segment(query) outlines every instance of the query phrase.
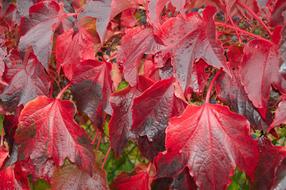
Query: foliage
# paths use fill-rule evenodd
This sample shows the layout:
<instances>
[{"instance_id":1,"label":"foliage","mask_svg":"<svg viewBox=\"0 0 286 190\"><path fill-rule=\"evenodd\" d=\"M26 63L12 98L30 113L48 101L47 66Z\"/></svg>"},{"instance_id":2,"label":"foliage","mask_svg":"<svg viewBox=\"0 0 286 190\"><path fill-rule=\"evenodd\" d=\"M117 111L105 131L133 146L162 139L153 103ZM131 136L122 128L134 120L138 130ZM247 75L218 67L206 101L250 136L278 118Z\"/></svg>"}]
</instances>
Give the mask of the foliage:
<instances>
[{"instance_id":1,"label":"foliage","mask_svg":"<svg viewBox=\"0 0 286 190\"><path fill-rule=\"evenodd\" d=\"M0 0L0 189L35 189L79 190L84 189L97 190L116 189L121 190L136 189L140 190L173 189L229 190L250 189L259 190L286 189L286 142L286 1L280 0L92 0Z\"/></svg>"}]
</instances>

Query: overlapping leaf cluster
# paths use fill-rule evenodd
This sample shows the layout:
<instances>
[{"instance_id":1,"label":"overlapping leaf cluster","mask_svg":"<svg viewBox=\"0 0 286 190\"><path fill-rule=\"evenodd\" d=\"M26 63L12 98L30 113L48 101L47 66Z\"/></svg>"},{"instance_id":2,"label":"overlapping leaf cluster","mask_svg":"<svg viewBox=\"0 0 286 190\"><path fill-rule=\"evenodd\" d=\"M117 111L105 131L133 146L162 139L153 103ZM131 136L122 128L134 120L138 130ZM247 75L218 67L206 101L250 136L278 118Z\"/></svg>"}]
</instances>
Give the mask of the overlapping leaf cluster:
<instances>
[{"instance_id":1,"label":"overlapping leaf cluster","mask_svg":"<svg viewBox=\"0 0 286 190\"><path fill-rule=\"evenodd\" d=\"M140 189L144 190L157 189L218 189L235 188L230 179L239 170L245 173L248 180L247 188L260 190L285 189L286 153L283 130L286 123L286 4L284 0L107 0L32 0L18 1L1 0L0 5L0 85L1 114L3 118L0 147L0 189L32 189L39 180L43 180L53 189ZM122 173L108 183L104 169L110 153L117 159L125 154L124 150L132 142L146 161L137 164L133 173ZM110 145L103 157L99 145L106 142Z\"/></svg>"}]
</instances>

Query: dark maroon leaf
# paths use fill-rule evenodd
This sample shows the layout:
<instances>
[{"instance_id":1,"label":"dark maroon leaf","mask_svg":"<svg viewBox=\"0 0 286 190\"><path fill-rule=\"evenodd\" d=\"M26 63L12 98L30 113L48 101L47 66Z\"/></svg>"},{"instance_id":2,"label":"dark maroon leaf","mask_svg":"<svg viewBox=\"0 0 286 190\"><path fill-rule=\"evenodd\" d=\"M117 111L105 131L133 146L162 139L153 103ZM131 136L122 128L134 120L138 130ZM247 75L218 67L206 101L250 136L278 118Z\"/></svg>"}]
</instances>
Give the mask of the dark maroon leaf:
<instances>
[{"instance_id":1,"label":"dark maroon leaf","mask_svg":"<svg viewBox=\"0 0 286 190\"><path fill-rule=\"evenodd\" d=\"M132 130L140 136L147 136L151 142L155 136L165 130L167 126L169 118L172 114L174 98L174 93L173 78L169 78L171 79L162 80L154 84L145 91L138 97L134 99L134 103L132 109L132 115L133 121Z\"/></svg>"},{"instance_id":2,"label":"dark maroon leaf","mask_svg":"<svg viewBox=\"0 0 286 190\"><path fill-rule=\"evenodd\" d=\"M151 186L152 190L170 190L170 188L169 188L173 180L172 178L156 178L158 179L154 179L152 182Z\"/></svg>"},{"instance_id":3,"label":"dark maroon leaf","mask_svg":"<svg viewBox=\"0 0 286 190\"><path fill-rule=\"evenodd\" d=\"M147 136L139 136L137 141L138 147L142 155L148 159L148 160L152 161L158 154L159 153L165 150L165 130L161 131L154 136L152 141L149 140Z\"/></svg>"},{"instance_id":4,"label":"dark maroon leaf","mask_svg":"<svg viewBox=\"0 0 286 190\"><path fill-rule=\"evenodd\" d=\"M79 111L85 113L93 122L97 127L101 127L103 120L103 114L105 110L108 114L112 114L108 111L111 110L108 100L112 90L111 75L110 76L111 68L111 64L107 62L100 62L93 60L87 60L83 62L82 61L81 66L75 68L74 72L72 92L75 99L77 107Z\"/></svg>"},{"instance_id":5,"label":"dark maroon leaf","mask_svg":"<svg viewBox=\"0 0 286 190\"><path fill-rule=\"evenodd\" d=\"M135 139L135 135L131 132L132 121L132 114L131 110L133 103L134 98L140 94L140 93L136 88L128 87L127 88L118 92L112 94L111 98L110 96L110 100L111 106L113 111L111 119L109 123L109 132L110 136L111 146L117 155L119 155L122 151L129 139Z\"/></svg>"},{"instance_id":6,"label":"dark maroon leaf","mask_svg":"<svg viewBox=\"0 0 286 190\"><path fill-rule=\"evenodd\" d=\"M286 151L285 147L274 146L269 140L265 138L261 138L259 141L259 151L260 153L259 158L259 162L255 172L255 180L253 184L252 185L253 189L265 190L272 189L272 188L277 177L277 171L279 167L286 158Z\"/></svg>"},{"instance_id":7,"label":"dark maroon leaf","mask_svg":"<svg viewBox=\"0 0 286 190\"><path fill-rule=\"evenodd\" d=\"M128 140L136 140L137 138L131 130L133 120L132 115L132 108L134 100L137 96L141 95L144 90L150 87L154 83L147 78L139 76L139 81L137 87L128 87L120 91L113 93L110 99L111 106L113 111L109 124L109 132L110 136L111 146L117 155L121 153ZM147 149L150 150L149 144L148 142ZM140 138L139 143L140 145Z\"/></svg>"},{"instance_id":8,"label":"dark maroon leaf","mask_svg":"<svg viewBox=\"0 0 286 190\"><path fill-rule=\"evenodd\" d=\"M175 178L174 179L171 185L171 189L174 190L196 190L197 188L196 184L195 184L194 180L190 175L189 170L186 168L182 173Z\"/></svg>"}]
</instances>

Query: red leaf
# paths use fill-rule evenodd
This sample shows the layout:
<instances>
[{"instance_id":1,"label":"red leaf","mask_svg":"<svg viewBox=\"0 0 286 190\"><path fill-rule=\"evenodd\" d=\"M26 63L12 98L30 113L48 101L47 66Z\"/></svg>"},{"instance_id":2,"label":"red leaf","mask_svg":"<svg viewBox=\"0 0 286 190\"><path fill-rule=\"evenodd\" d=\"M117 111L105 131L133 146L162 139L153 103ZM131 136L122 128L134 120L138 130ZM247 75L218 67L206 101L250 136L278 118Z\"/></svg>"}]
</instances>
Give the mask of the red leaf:
<instances>
[{"instance_id":1,"label":"red leaf","mask_svg":"<svg viewBox=\"0 0 286 190\"><path fill-rule=\"evenodd\" d=\"M150 23L155 27L159 27L160 25L160 18L163 10L165 6L171 2L176 8L177 11L181 11L182 14L184 12L182 11L186 3L186 0L150 0L148 3L147 12L147 16L149 20Z\"/></svg>"},{"instance_id":2,"label":"red leaf","mask_svg":"<svg viewBox=\"0 0 286 190\"><path fill-rule=\"evenodd\" d=\"M5 84L5 83L2 78L3 74L5 70L5 65L4 60L3 60L6 55L7 55L6 50L4 50L1 46L0 49L0 83Z\"/></svg>"},{"instance_id":3,"label":"red leaf","mask_svg":"<svg viewBox=\"0 0 286 190\"><path fill-rule=\"evenodd\" d=\"M222 6L220 7L224 10L225 10L227 18L229 15L231 19L232 15L233 16L237 15L242 16L246 15L246 12L243 6L242 8L238 3L237 4L238 0L216 0L219 2L223 2ZM246 6L255 13L259 11L257 1L259 0L239 0L241 4L244 4ZM249 11L248 14L250 14Z\"/></svg>"},{"instance_id":4,"label":"red leaf","mask_svg":"<svg viewBox=\"0 0 286 190\"><path fill-rule=\"evenodd\" d=\"M92 176L91 176L87 173L77 168L77 166L73 165L68 165L58 170L54 175L51 182L52 186L52 190L80 190L78 189L87 190L109 190L105 174L105 172L98 168L94 168L93 171Z\"/></svg>"},{"instance_id":5,"label":"red leaf","mask_svg":"<svg viewBox=\"0 0 286 190\"><path fill-rule=\"evenodd\" d=\"M163 132L167 126L169 118L172 114L174 99L174 93L173 78L162 80L157 82L150 87L145 91L138 97L134 99L134 103L132 107L132 115L133 121L132 130L140 136L147 136L151 142L155 136Z\"/></svg>"},{"instance_id":6,"label":"red leaf","mask_svg":"<svg viewBox=\"0 0 286 190\"><path fill-rule=\"evenodd\" d=\"M121 15L121 25L127 27L132 28L133 26L134 28L137 23L136 16L135 18L136 10L137 9L128 9L124 11L123 11Z\"/></svg>"},{"instance_id":7,"label":"red leaf","mask_svg":"<svg viewBox=\"0 0 286 190\"><path fill-rule=\"evenodd\" d=\"M206 72L206 71L208 67L207 63L201 59L199 61L194 64L193 65L192 71L191 75L190 86L193 92L200 94L202 94L203 93L208 80L210 74Z\"/></svg>"},{"instance_id":8,"label":"red leaf","mask_svg":"<svg viewBox=\"0 0 286 190\"><path fill-rule=\"evenodd\" d=\"M21 169L19 164L14 165L16 166L10 166L0 170L0 189L7 190L16 190L14 189L21 190L30 190L27 176L23 173Z\"/></svg>"},{"instance_id":9,"label":"red leaf","mask_svg":"<svg viewBox=\"0 0 286 190\"><path fill-rule=\"evenodd\" d=\"M25 17L29 16L29 9L32 5L38 1L39 0L26 0L24 1L16 1L17 9L18 13L19 11L20 16L27 16Z\"/></svg>"},{"instance_id":10,"label":"red leaf","mask_svg":"<svg viewBox=\"0 0 286 190\"><path fill-rule=\"evenodd\" d=\"M156 49L156 47L159 47L155 41L152 30L150 28L142 29L138 27L128 30L126 33L122 38L120 49L118 51L118 62L122 63L123 65L123 72L125 80L132 86L136 85L137 81L139 62L143 55L149 51Z\"/></svg>"},{"instance_id":11,"label":"red leaf","mask_svg":"<svg viewBox=\"0 0 286 190\"><path fill-rule=\"evenodd\" d=\"M267 5L271 13L271 24L275 26L280 25L282 25L286 23L286 2L283 0L278 0L276 1L268 1Z\"/></svg>"},{"instance_id":12,"label":"red leaf","mask_svg":"<svg viewBox=\"0 0 286 190\"><path fill-rule=\"evenodd\" d=\"M9 155L9 151L5 149L7 148L4 147L0 147L0 169L4 163L4 162L8 156Z\"/></svg>"},{"instance_id":13,"label":"red leaf","mask_svg":"<svg viewBox=\"0 0 286 190\"><path fill-rule=\"evenodd\" d=\"M59 36L57 37L56 46L56 56L58 72L60 69L60 67L62 67L66 77L70 80L72 80L74 72L75 67L79 67L80 66L79 62L89 59L95 59L95 48L96 38L89 33L84 27L81 27L76 33L73 28L65 32Z\"/></svg>"},{"instance_id":14,"label":"red leaf","mask_svg":"<svg viewBox=\"0 0 286 190\"><path fill-rule=\"evenodd\" d=\"M275 112L275 116L273 121L271 125L271 128L269 130L276 126L280 126L278 125L286 123L286 114L285 116L286 108L286 101L284 100L285 101L281 101L278 106L277 110Z\"/></svg>"},{"instance_id":15,"label":"red leaf","mask_svg":"<svg viewBox=\"0 0 286 190\"><path fill-rule=\"evenodd\" d=\"M149 174L145 171L141 171L132 176L128 176L127 174L122 174L116 178L114 183L113 185L116 190L124 190L129 189L132 187L133 190L151 190L150 186L150 182L151 182Z\"/></svg>"},{"instance_id":16,"label":"red leaf","mask_svg":"<svg viewBox=\"0 0 286 190\"><path fill-rule=\"evenodd\" d=\"M109 130L111 145L112 148L116 154L117 155L121 154L122 151L124 147L127 143L129 139L135 139L135 135L131 132L132 118L132 114L131 110L133 103L134 98L140 94L140 92L135 88L129 87L125 89L115 93L111 95L110 101L112 108L113 111L111 119L109 123Z\"/></svg>"},{"instance_id":17,"label":"red leaf","mask_svg":"<svg viewBox=\"0 0 286 190\"><path fill-rule=\"evenodd\" d=\"M32 159L34 160L29 160L21 161L22 167L24 171L25 171L35 179L43 179L47 181L48 182L50 182L53 175L56 170L57 167L52 159Z\"/></svg>"},{"instance_id":18,"label":"red leaf","mask_svg":"<svg viewBox=\"0 0 286 190\"><path fill-rule=\"evenodd\" d=\"M63 165L65 158L67 158L78 165L83 169L90 172L93 164L94 158L91 145L85 132L73 119L75 112L74 106L72 102L64 100L48 98L44 96L40 96L27 104L22 111L19 118L19 124L15 136L15 140L19 147L19 158L23 158L25 159L30 158L34 164L40 162L42 163L48 161L49 159L53 159L56 165L59 166Z\"/></svg>"},{"instance_id":19,"label":"red leaf","mask_svg":"<svg viewBox=\"0 0 286 190\"><path fill-rule=\"evenodd\" d=\"M229 176L233 173L236 166L243 170L252 178L257 162L258 153L257 144L250 136L249 123L245 118L237 114L232 112L226 107L219 105L205 104L202 106L188 106L185 111L181 116L172 118L166 130L166 153L162 153L156 158L157 174L160 177L177 174L182 171L185 167L189 168L191 174L194 178L199 189L225 189L230 182Z\"/></svg>"},{"instance_id":20,"label":"red leaf","mask_svg":"<svg viewBox=\"0 0 286 190\"><path fill-rule=\"evenodd\" d=\"M260 114L258 110L254 107L252 103L249 99L241 83L240 74L239 76L238 68L241 62L243 54L242 49L234 47L229 48L228 56L229 62L232 69L231 73L233 77L232 78L224 73L220 75L220 76L216 82L216 90L218 98L229 105L233 111L245 116L250 122L251 126L255 129L266 130L271 121L266 123Z\"/></svg>"},{"instance_id":21,"label":"red leaf","mask_svg":"<svg viewBox=\"0 0 286 190\"><path fill-rule=\"evenodd\" d=\"M207 7L203 13L203 18L198 14L190 14L187 18L183 18L180 16L175 17L168 20L162 25L160 31L157 35L163 42L172 55L172 62L174 66L175 71L175 75L181 86L183 90L190 86L192 80L193 66L194 62L203 59L208 64L218 68L223 68L226 72L230 73L229 69L226 62L222 47L216 42L215 30L215 26L212 18L214 13L215 13L215 9L211 7Z\"/></svg>"},{"instance_id":22,"label":"red leaf","mask_svg":"<svg viewBox=\"0 0 286 190\"><path fill-rule=\"evenodd\" d=\"M93 60L87 60L82 62L80 66L75 68L74 72L72 92L75 99L77 107L79 111L85 113L93 122L97 127L101 127L103 120L103 115L104 111L111 114L111 109L108 101L112 90L111 73L110 75L111 69L111 64L107 62L100 62Z\"/></svg>"},{"instance_id":23,"label":"red leaf","mask_svg":"<svg viewBox=\"0 0 286 190\"><path fill-rule=\"evenodd\" d=\"M279 81L279 61L278 57L279 57L277 46L268 43L260 40L251 40L244 48L244 54L242 63L240 66L240 70L241 80L244 86L245 90L248 95L249 99L253 102L254 106L258 108L266 108L269 97L271 86L271 84L275 83Z\"/></svg>"},{"instance_id":24,"label":"red leaf","mask_svg":"<svg viewBox=\"0 0 286 190\"><path fill-rule=\"evenodd\" d=\"M171 185L171 189L175 190L179 189L177 190L196 190L197 188L196 183L195 185L194 179L190 176L189 172L190 171L186 168L183 172L174 179Z\"/></svg>"},{"instance_id":25,"label":"red leaf","mask_svg":"<svg viewBox=\"0 0 286 190\"><path fill-rule=\"evenodd\" d=\"M96 25L96 29L102 43L106 42L105 41L105 36L109 22L118 14L123 11L130 8L134 7L134 8L138 5L137 1L131 0L127 0L123 1L119 0L106 0L102 1L100 0L96 0L94 1L90 1L84 6L83 11L80 15L79 14L80 18L86 16L96 18L97 21Z\"/></svg>"},{"instance_id":26,"label":"red leaf","mask_svg":"<svg viewBox=\"0 0 286 190\"><path fill-rule=\"evenodd\" d=\"M286 151L285 147L274 146L268 139L264 138L263 138L259 140L259 151L260 153L258 165L255 172L255 180L253 184L252 185L253 189L265 190L272 189L275 181L277 178L277 172L282 163L286 158Z\"/></svg>"},{"instance_id":27,"label":"red leaf","mask_svg":"<svg viewBox=\"0 0 286 190\"><path fill-rule=\"evenodd\" d=\"M244 90L242 85L241 84L237 75L233 74L234 77L232 78L225 74L222 74L219 78L217 82L216 91L219 98L224 102L228 103L232 109L234 111L240 114L245 116L250 122L251 125L254 129L265 130L268 128L268 125L261 116L257 109L253 106L252 102L248 99L247 95Z\"/></svg>"},{"instance_id":28,"label":"red leaf","mask_svg":"<svg viewBox=\"0 0 286 190\"><path fill-rule=\"evenodd\" d=\"M60 5L54 1L42 1L30 7L29 12L29 17L22 17L21 22L19 27L21 36L19 43L19 50L24 51L31 46L41 64L47 69L49 64L52 51L53 37L54 32L60 23L61 18L62 14Z\"/></svg>"},{"instance_id":29,"label":"red leaf","mask_svg":"<svg viewBox=\"0 0 286 190\"><path fill-rule=\"evenodd\" d=\"M137 141L138 147L142 155L149 160L152 161L160 152L165 151L165 145L164 147L165 141L165 135L164 131L161 131L161 132L157 134L154 136L152 141L148 140L148 137L146 136L139 136L137 139Z\"/></svg>"},{"instance_id":30,"label":"red leaf","mask_svg":"<svg viewBox=\"0 0 286 190\"><path fill-rule=\"evenodd\" d=\"M30 54L26 62L25 59L23 64L7 65L7 72L5 76L4 75L5 79L9 84L4 90L0 96L5 108L9 111L14 111L17 106L24 105L31 100L35 98L40 95L48 95L51 84L50 80L44 68L35 57L34 55Z\"/></svg>"},{"instance_id":31,"label":"red leaf","mask_svg":"<svg viewBox=\"0 0 286 190\"><path fill-rule=\"evenodd\" d=\"M132 115L132 111L131 109L133 105L134 99L139 96L142 92L153 84L153 82L144 77L140 76L139 81L137 87L128 87L120 91L113 93L110 99L111 106L113 111L109 124L109 130L111 145L116 155L122 154L121 153L128 140L136 140L135 134L131 130L133 120Z\"/></svg>"}]
</instances>

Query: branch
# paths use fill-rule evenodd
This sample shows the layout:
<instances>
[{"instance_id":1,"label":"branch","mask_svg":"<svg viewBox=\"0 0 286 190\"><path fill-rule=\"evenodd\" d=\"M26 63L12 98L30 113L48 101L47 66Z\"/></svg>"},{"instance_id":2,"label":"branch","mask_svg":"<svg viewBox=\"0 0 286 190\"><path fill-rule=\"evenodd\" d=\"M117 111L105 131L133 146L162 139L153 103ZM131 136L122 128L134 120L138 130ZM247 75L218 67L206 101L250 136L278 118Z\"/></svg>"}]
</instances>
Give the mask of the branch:
<instances>
[{"instance_id":1,"label":"branch","mask_svg":"<svg viewBox=\"0 0 286 190\"><path fill-rule=\"evenodd\" d=\"M271 37L272 33L268 27L266 25L257 15L257 14L253 12L250 8L238 0L237 2L238 4L239 5L243 8L247 10L255 19L259 22L270 35Z\"/></svg>"},{"instance_id":2,"label":"branch","mask_svg":"<svg viewBox=\"0 0 286 190\"><path fill-rule=\"evenodd\" d=\"M220 22L215 22L215 23L216 26L220 26L226 28L233 29L231 30L236 30L243 34L250 36L257 39L262 40L269 43L273 45L274 44L273 42L262 37L258 35L256 35L247 31L241 29L235 26L233 26Z\"/></svg>"}]
</instances>

